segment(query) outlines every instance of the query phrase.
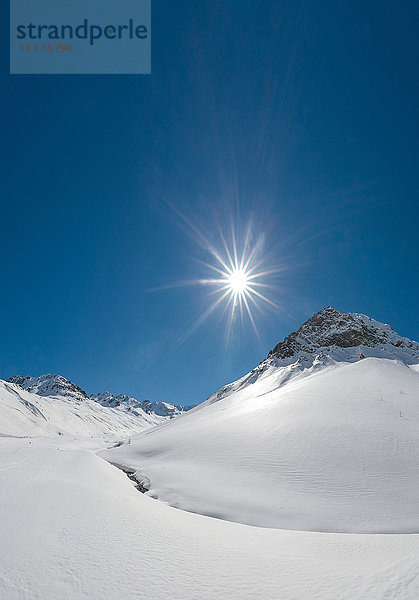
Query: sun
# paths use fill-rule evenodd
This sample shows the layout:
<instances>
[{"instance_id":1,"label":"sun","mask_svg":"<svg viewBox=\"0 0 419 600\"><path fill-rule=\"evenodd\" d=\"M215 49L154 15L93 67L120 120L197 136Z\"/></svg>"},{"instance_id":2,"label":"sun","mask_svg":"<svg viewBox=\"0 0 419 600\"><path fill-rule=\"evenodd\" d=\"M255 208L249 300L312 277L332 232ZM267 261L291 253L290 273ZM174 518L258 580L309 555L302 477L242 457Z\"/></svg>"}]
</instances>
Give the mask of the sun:
<instances>
[{"instance_id":1,"label":"sun","mask_svg":"<svg viewBox=\"0 0 419 600\"><path fill-rule=\"evenodd\" d=\"M191 236L209 257L206 261L196 257L197 262L211 271L205 278L178 281L154 288L154 291L176 287L193 286L202 286L213 288L208 293L208 304L175 343L181 344L217 311L219 315L219 321L226 319L225 328L226 348L229 342L234 323L239 320L244 327L245 320L249 320L254 332L259 339L259 328L255 322L256 313L263 313L263 307L276 311L282 311L281 307L266 294L270 289L278 293L278 285L272 285L273 281L286 267L281 263L271 267L266 264L267 257L264 251L266 246L265 233L257 229L251 221L239 230L231 220L230 229L220 225L218 229L219 239L215 235L210 239L201 229L178 211L174 209L176 213L192 232Z\"/></svg>"},{"instance_id":2,"label":"sun","mask_svg":"<svg viewBox=\"0 0 419 600\"><path fill-rule=\"evenodd\" d=\"M236 294L243 294L248 290L249 284L248 274L244 268L238 268L233 270L228 275L226 279L230 290Z\"/></svg>"}]
</instances>

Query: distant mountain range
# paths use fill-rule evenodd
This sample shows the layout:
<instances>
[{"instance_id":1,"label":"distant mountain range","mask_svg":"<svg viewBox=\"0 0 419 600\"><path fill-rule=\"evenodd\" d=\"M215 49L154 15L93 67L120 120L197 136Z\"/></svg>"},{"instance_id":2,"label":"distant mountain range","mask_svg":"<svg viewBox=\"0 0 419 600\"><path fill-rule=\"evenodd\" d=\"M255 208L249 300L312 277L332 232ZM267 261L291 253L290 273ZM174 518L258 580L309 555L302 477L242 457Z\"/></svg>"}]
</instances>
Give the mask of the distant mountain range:
<instances>
[{"instance_id":1,"label":"distant mountain range","mask_svg":"<svg viewBox=\"0 0 419 600\"><path fill-rule=\"evenodd\" d=\"M114 395L108 392L88 396L79 386L59 375L44 374L38 377L24 376L12 376L5 382L0 381L0 436L17 436L68 435L78 438L97 438L106 439L111 442L160 424L184 413L193 406L182 407L163 402L140 401L125 395Z\"/></svg>"},{"instance_id":2,"label":"distant mountain range","mask_svg":"<svg viewBox=\"0 0 419 600\"><path fill-rule=\"evenodd\" d=\"M140 401L132 397L123 394L115 395L108 392L105 392L91 395L89 397L103 406L122 409L122 410L131 411L140 408L148 414L152 414L164 417L172 418L181 414L195 407L197 405L181 405L179 406L164 402L152 402L148 400L144 400Z\"/></svg>"},{"instance_id":3,"label":"distant mountain range","mask_svg":"<svg viewBox=\"0 0 419 600\"><path fill-rule=\"evenodd\" d=\"M102 406L116 409L133 414L139 411L152 415L168 418L173 418L194 407L196 405L177 406L164 402L153 402L146 400L141 401L129 396L121 394L115 395L107 391L102 393L87 395L85 391L72 382L60 375L45 374L37 377L25 376L12 376L7 381L18 385L29 392L46 397L53 397L57 396L74 400L81 401L89 399L99 403Z\"/></svg>"}]
</instances>

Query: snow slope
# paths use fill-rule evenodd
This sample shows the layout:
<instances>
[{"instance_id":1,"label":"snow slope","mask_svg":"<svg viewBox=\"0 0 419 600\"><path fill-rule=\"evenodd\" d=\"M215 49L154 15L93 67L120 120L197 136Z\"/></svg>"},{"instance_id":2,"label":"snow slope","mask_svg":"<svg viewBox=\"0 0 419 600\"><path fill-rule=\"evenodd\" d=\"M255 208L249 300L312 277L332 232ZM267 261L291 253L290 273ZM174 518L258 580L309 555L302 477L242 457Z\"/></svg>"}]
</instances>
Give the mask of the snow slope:
<instances>
[{"instance_id":1,"label":"snow slope","mask_svg":"<svg viewBox=\"0 0 419 600\"><path fill-rule=\"evenodd\" d=\"M64 434L77 438L105 438L110 441L122 438L126 438L131 434L138 432L162 422L163 418L146 412L139 409L129 413L110 408L105 408L96 402L77 393L73 394L49 396L42 396L27 391L17 384L0 380L0 436L55 436Z\"/></svg>"},{"instance_id":2,"label":"snow slope","mask_svg":"<svg viewBox=\"0 0 419 600\"><path fill-rule=\"evenodd\" d=\"M300 532L250 527L176 510L139 493L123 473L90 452L61 437L56 439L39 438L32 440L0 439L0 597L6 600L101 600L149 600L344 600L416 600L419 595L419 535L358 535Z\"/></svg>"},{"instance_id":3,"label":"snow slope","mask_svg":"<svg viewBox=\"0 0 419 600\"><path fill-rule=\"evenodd\" d=\"M416 600L419 596L419 538L418 529L418 380L417 345L375 322L365 330L366 316L340 315L325 309L281 344L252 372L208 398L206 403L173 420L161 417L165 422L134 437L132 432L152 424L119 407L103 406L66 380L32 382L34 394L11 382L0 382L0 598L7 600L132 600ZM121 470L102 458L133 468L151 492L142 495ZM175 509L168 504L223 518L216 519ZM304 529L369 532L365 533L321 533ZM224 519L266 525L254 527ZM128 441L116 447L114 442L124 438ZM377 535L370 532L405 532ZM150 494L166 502L155 502ZM105 451L111 441L115 447Z\"/></svg>"},{"instance_id":4,"label":"snow slope","mask_svg":"<svg viewBox=\"0 0 419 600\"><path fill-rule=\"evenodd\" d=\"M173 418L194 407L196 405L181 406L177 406L164 402L152 402L148 400L144 400L140 401L133 397L122 394L115 395L108 391L88 396L85 391L72 382L59 375L45 374L37 377L25 376L12 376L6 381L16 384L30 392L42 396L55 398L56 396L79 401L83 401L88 399L93 400L105 407L115 408L122 412L127 412L142 417L146 414L158 417L166 417ZM154 419L153 424L160 422L167 419Z\"/></svg>"},{"instance_id":5,"label":"snow slope","mask_svg":"<svg viewBox=\"0 0 419 600\"><path fill-rule=\"evenodd\" d=\"M149 490L148 494L176 507L198 513L258 526L315 531L373 533L419 532L419 399L418 344L397 335L390 327L358 314L343 315L330 307L316 315L275 349L259 367L237 382L224 388L186 415L132 438L131 443L103 452L102 456L114 463L130 467ZM289 356L290 338L293 344Z\"/></svg>"},{"instance_id":6,"label":"snow slope","mask_svg":"<svg viewBox=\"0 0 419 600\"><path fill-rule=\"evenodd\" d=\"M106 438L110 441L115 438L120 439L154 426L182 414L193 406L179 407L163 402L138 401L134 398L120 394L116 396L108 392L89 396L79 386L59 375L46 374L38 377L22 376L11 376L6 383L0 380L0 435L12 435L20 437L30 435L69 435L79 438Z\"/></svg>"}]
</instances>

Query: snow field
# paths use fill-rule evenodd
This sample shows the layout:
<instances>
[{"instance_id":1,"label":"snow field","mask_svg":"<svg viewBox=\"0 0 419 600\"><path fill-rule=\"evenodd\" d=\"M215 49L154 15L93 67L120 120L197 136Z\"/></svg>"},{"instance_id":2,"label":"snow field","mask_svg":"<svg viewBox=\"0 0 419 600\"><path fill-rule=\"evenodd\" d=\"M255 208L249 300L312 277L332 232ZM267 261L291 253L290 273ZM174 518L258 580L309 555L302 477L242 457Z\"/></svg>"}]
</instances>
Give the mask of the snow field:
<instances>
[{"instance_id":1,"label":"snow field","mask_svg":"<svg viewBox=\"0 0 419 600\"><path fill-rule=\"evenodd\" d=\"M0 597L9 600L149 599L166 600L236 600L385 600L416 600L419 593L418 569L419 535L359 535L300 532L251 527L176 510L139 493L124 473L88 451L77 449L73 440L23 439L2 438L0 442L0 538L3 542L0 557Z\"/></svg>"}]
</instances>

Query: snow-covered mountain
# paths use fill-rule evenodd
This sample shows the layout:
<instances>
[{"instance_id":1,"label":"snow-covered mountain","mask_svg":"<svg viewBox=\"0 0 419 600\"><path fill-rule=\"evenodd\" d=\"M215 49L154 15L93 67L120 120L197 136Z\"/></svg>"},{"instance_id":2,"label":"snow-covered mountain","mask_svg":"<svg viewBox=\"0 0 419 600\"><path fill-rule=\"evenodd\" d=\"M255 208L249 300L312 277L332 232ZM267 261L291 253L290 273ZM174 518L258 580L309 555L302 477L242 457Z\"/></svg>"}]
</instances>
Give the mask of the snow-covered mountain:
<instances>
[{"instance_id":1,"label":"snow-covered mountain","mask_svg":"<svg viewBox=\"0 0 419 600\"><path fill-rule=\"evenodd\" d=\"M289 359L306 355L312 355L320 351L334 353L337 358L342 359L342 349L347 351L346 358L354 360L361 359L361 355L388 358L399 358L409 363L419 361L419 344L408 339L400 336L387 324L383 324L367 316L356 313L341 313L332 307L328 307L314 315L299 328L297 332L290 334L269 353L268 358Z\"/></svg>"},{"instance_id":2,"label":"snow-covered mountain","mask_svg":"<svg viewBox=\"0 0 419 600\"><path fill-rule=\"evenodd\" d=\"M135 398L123 394L115 395L107 391L102 393L87 395L85 391L72 382L59 375L46 374L38 377L24 376L12 376L6 381L19 385L29 392L48 397L53 397L58 396L79 401L83 401L89 398L105 407L115 408L133 414L139 410L139 415L143 412L150 415L173 418L195 407L196 405L177 406L164 402L152 402L148 400L144 400L140 401Z\"/></svg>"},{"instance_id":3,"label":"snow-covered mountain","mask_svg":"<svg viewBox=\"0 0 419 600\"><path fill-rule=\"evenodd\" d=\"M132 438L131 443L102 453L108 460L131 468L152 496L179 508L249 524L288 529L359 532L419 532L419 344L399 335L389 326L357 313L342 313L329 307L316 314L272 350L261 364L239 380L224 387L181 419L168 422Z\"/></svg>"},{"instance_id":4,"label":"snow-covered mountain","mask_svg":"<svg viewBox=\"0 0 419 600\"><path fill-rule=\"evenodd\" d=\"M45 374L38 377L22 376L12 376L6 382L0 381L0 435L45 435L68 434L75 437L101 438L105 436L110 439L114 437L123 438L166 421L181 414L190 407L178 407L165 403L141 401L122 395L114 396L108 392L101 394L89 396L78 386L60 375Z\"/></svg>"},{"instance_id":5,"label":"snow-covered mountain","mask_svg":"<svg viewBox=\"0 0 419 600\"><path fill-rule=\"evenodd\" d=\"M0 437L5 436L25 437L30 436L49 436L64 435L79 439L105 439L110 442L126 438L132 434L161 423L165 419L156 415L146 413L140 409L133 412L120 411L112 408L106 408L87 397L74 397L57 393L53 396L45 396L30 392L14 382L0 381Z\"/></svg>"},{"instance_id":6,"label":"snow-covered mountain","mask_svg":"<svg viewBox=\"0 0 419 600\"><path fill-rule=\"evenodd\" d=\"M306 376L326 366L339 362L356 362L367 357L382 358L401 361L407 365L419 363L419 344L397 334L389 325L381 323L367 316L356 313L342 313L331 307L327 307L307 320L297 331L292 333L279 343L257 367L236 382L226 385L208 399L209 404L219 400L254 382L268 371L275 374L275 385L280 381L283 385L295 377Z\"/></svg>"},{"instance_id":7,"label":"snow-covered mountain","mask_svg":"<svg viewBox=\"0 0 419 600\"><path fill-rule=\"evenodd\" d=\"M59 375L45 374L38 377L24 376L12 376L7 381L18 385L29 392L42 396L53 397L57 396L82 401L88 398L87 394L82 389L72 382Z\"/></svg>"},{"instance_id":8,"label":"snow-covered mountain","mask_svg":"<svg viewBox=\"0 0 419 600\"><path fill-rule=\"evenodd\" d=\"M0 381L0 573L0 597L10 599L40 598L44 600L90 598L135 600L139 598L207 600L253 600L257 598L292 600L412 600L419 597L418 457L419 453L419 369L416 344L361 315L341 315L328 309L315 315L295 334L288 337L254 371L210 397L207 402L176 419L146 413L133 398L108 407L86 396L81 389L60 377L23 378L22 384ZM141 495L122 471L103 459L132 468L150 492ZM362 340L350 336L360 328L364 331ZM295 344L291 355L282 356L291 342ZM248 527L230 520L266 526ZM105 394L101 400L113 404L112 398ZM340 332L331 343L330 332ZM376 531L381 535L356 535ZM97 454L112 444L114 449ZM173 510L172 505L192 511Z\"/></svg>"},{"instance_id":9,"label":"snow-covered mountain","mask_svg":"<svg viewBox=\"0 0 419 600\"><path fill-rule=\"evenodd\" d=\"M140 401L135 398L123 394L115 395L109 392L104 392L97 394L93 394L89 396L92 400L94 400L103 406L117 408L121 410L130 411L140 408L141 409L148 414L154 414L163 417L173 418L195 407L196 405L177 406L164 402L152 402L148 400L144 400Z\"/></svg>"}]
</instances>

